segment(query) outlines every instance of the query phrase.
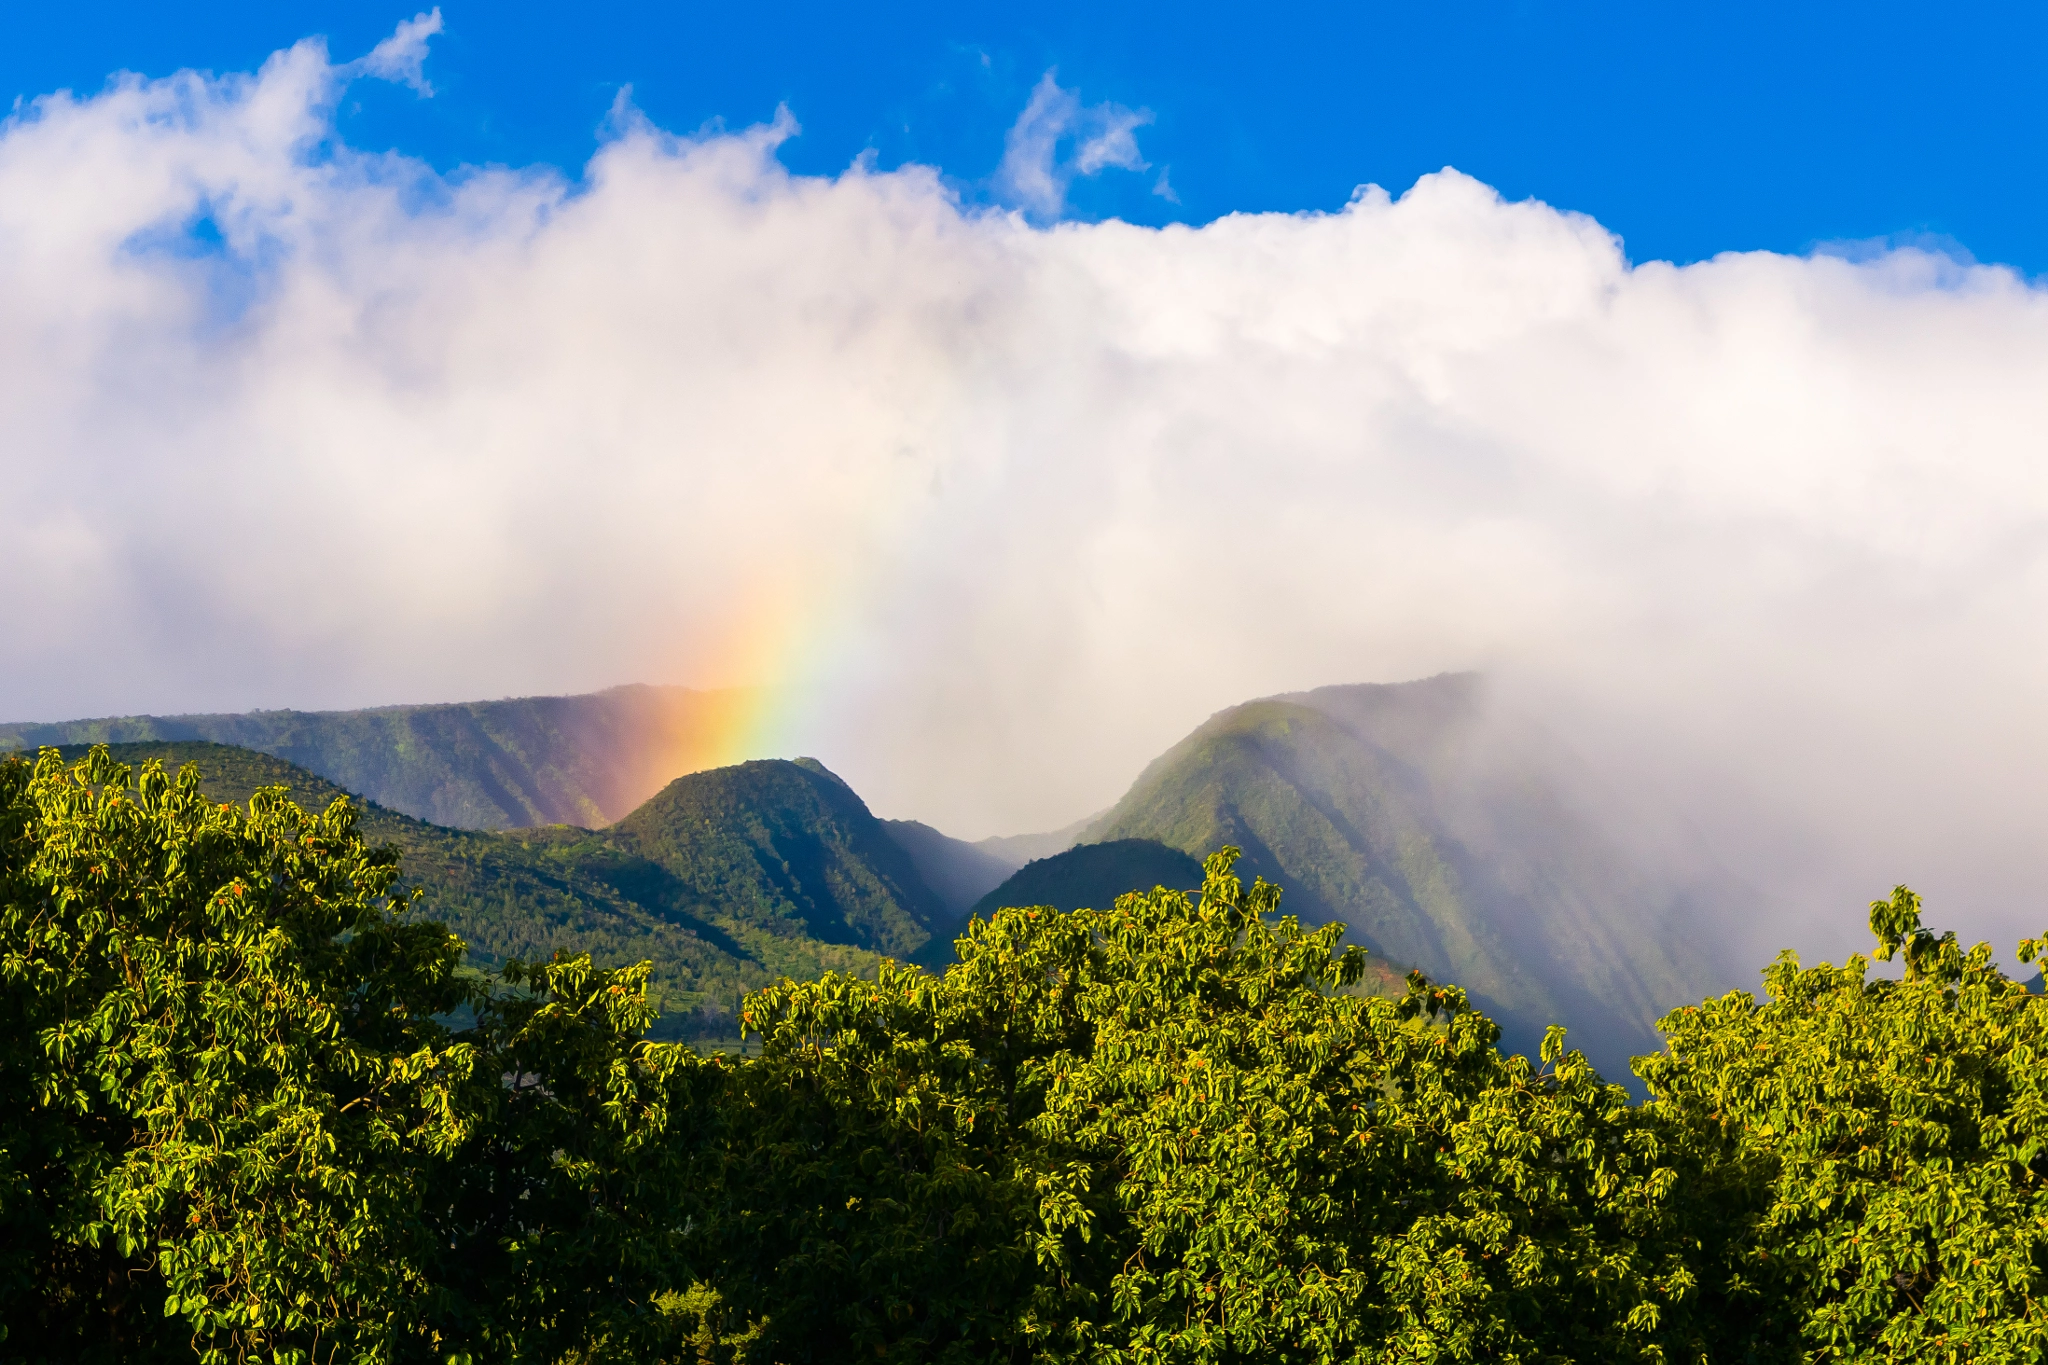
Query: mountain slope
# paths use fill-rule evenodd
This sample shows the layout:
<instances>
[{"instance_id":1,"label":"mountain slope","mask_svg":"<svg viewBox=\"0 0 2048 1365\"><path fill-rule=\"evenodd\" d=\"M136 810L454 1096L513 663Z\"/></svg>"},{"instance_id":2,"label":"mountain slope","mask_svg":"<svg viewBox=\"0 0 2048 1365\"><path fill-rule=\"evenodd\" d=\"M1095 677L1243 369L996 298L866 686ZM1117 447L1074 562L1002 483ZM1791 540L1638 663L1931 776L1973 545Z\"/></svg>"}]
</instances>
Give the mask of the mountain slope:
<instances>
[{"instance_id":1,"label":"mountain slope","mask_svg":"<svg viewBox=\"0 0 2048 1365\"><path fill-rule=\"evenodd\" d=\"M630 685L592 694L331 712L274 711L224 715L140 716L43 724L0 725L0 750L111 742L211 741L272 754L396 811L452 828L499 829L560 823L600 826L619 820L677 775L726 762L722 742L755 701L750 692Z\"/></svg>"},{"instance_id":2,"label":"mountain slope","mask_svg":"<svg viewBox=\"0 0 2048 1365\"><path fill-rule=\"evenodd\" d=\"M714 919L780 937L806 937L905 958L923 946L951 917L906 853L849 787L814 761L760 760L678 778L618 824L593 838L623 857L640 857L661 875L626 872L637 898L687 916Z\"/></svg>"},{"instance_id":3,"label":"mountain slope","mask_svg":"<svg viewBox=\"0 0 2048 1365\"><path fill-rule=\"evenodd\" d=\"M953 920L964 920L972 905L1018 869L1020 863L990 850L987 841L973 843L953 838L919 821L890 819L882 822L892 838L912 860L923 880L936 894Z\"/></svg>"},{"instance_id":4,"label":"mountain slope","mask_svg":"<svg viewBox=\"0 0 2048 1365\"><path fill-rule=\"evenodd\" d=\"M1583 776L1536 732L1490 714L1477 677L1453 675L1403 685L1343 687L1250 702L1220 713L1150 766L1118 805L1087 831L1087 841L1150 837L1196 856L1226 842L1245 849L1242 869L1282 885L1287 909L1309 923L1341 917L1368 948L1464 986L1508 1029L1513 1044L1529 1047L1548 1023L1563 1022L1607 1074L1626 1075L1626 1056L1658 1045L1652 1023L1663 1011L1719 984L1719 967L1696 928L1698 906L1730 890L1710 877L1697 884L1648 866L1604 834L1582 795Z\"/></svg>"},{"instance_id":5,"label":"mountain slope","mask_svg":"<svg viewBox=\"0 0 2048 1365\"><path fill-rule=\"evenodd\" d=\"M837 781L788 763L769 763L765 774L706 773L680 779L630 831L594 831L565 827L497 833L451 829L419 821L356 797L364 836L400 848L405 887L424 891L421 913L447 924L468 942L472 963L489 968L509 958L584 952L609 965L652 960L654 991L664 1010L657 1037L733 1036L735 997L779 975L814 979L827 971L872 972L879 942L923 944L931 931L917 916L934 912L936 899L857 799ZM159 741L111 745L113 757L134 765L156 758L174 771L187 762L200 768L202 789L216 799L243 805L258 787L283 785L300 805L317 811L345 792L340 787L274 756L205 742ZM832 864L814 883L791 877L793 868ZM765 830L785 860L753 841ZM805 865L807 837L823 849ZM804 792L819 796L812 810L803 809Z\"/></svg>"},{"instance_id":6,"label":"mountain slope","mask_svg":"<svg viewBox=\"0 0 2048 1365\"><path fill-rule=\"evenodd\" d=\"M972 914L985 917L1002 907L1050 906L1065 911L1086 908L1108 909L1124 892L1149 891L1160 885L1182 890L1199 890L1203 875L1200 862L1186 853L1150 839L1127 839L1083 845L1028 863L973 905Z\"/></svg>"}]
</instances>

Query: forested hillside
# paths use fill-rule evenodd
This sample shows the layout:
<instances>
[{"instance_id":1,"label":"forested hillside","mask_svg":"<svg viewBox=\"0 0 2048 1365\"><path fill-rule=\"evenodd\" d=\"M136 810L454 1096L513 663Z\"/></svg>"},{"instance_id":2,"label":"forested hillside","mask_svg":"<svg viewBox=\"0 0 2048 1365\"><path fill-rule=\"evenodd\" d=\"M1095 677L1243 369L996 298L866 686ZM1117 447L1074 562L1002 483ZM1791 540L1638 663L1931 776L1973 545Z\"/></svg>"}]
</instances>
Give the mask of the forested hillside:
<instances>
[{"instance_id":1,"label":"forested hillside","mask_svg":"<svg viewBox=\"0 0 2048 1365\"><path fill-rule=\"evenodd\" d=\"M220 715L140 716L43 724L0 725L0 750L113 742L205 740L273 754L396 811L451 828L500 829L556 823L602 826L622 818L678 775L731 762L724 740L756 700L751 693L632 685L584 695L328 712L268 711Z\"/></svg>"},{"instance_id":2,"label":"forested hillside","mask_svg":"<svg viewBox=\"0 0 2048 1365\"><path fill-rule=\"evenodd\" d=\"M1640 861L1596 824L1576 798L1567 759L1531 731L1488 715L1479 678L1455 675L1393 686L1338 687L1251 702L1220 713L1152 764L1114 808L1085 832L1086 842L1151 838L1192 855L1229 843L1244 849L1243 868L1283 886L1291 909L1310 921L1343 920L1359 942L1389 959L1457 980L1503 1023L1516 1045L1531 1047L1549 1023L1564 1022L1601 1067L1623 1073L1627 1057L1655 1047L1654 1021L1672 1004L1734 981L1708 926L1725 884L1684 882Z\"/></svg>"},{"instance_id":3,"label":"forested hillside","mask_svg":"<svg viewBox=\"0 0 2048 1365\"><path fill-rule=\"evenodd\" d=\"M616 878L650 901L708 919L730 918L732 933L852 944L874 952L905 958L924 946L951 918L911 861L853 790L813 759L756 761L679 778L616 825L573 844L597 859L622 858ZM746 906L743 920L731 907Z\"/></svg>"},{"instance_id":4,"label":"forested hillside","mask_svg":"<svg viewBox=\"0 0 2048 1365\"><path fill-rule=\"evenodd\" d=\"M813 980L832 970L871 974L882 953L909 955L953 923L903 855L845 785L814 766L766 761L680 778L614 830L594 831L565 826L500 833L448 829L359 800L361 830L370 841L393 844L403 855L403 887L422 890L421 913L448 926L469 945L472 965L492 970L504 961L586 953L611 964L651 961L657 1037L727 1037L738 1033L734 1010L738 995L781 975ZM241 805L260 787L281 786L312 812L344 793L332 783L269 755L200 741L109 745L117 761L195 765L208 797Z\"/></svg>"}]
</instances>

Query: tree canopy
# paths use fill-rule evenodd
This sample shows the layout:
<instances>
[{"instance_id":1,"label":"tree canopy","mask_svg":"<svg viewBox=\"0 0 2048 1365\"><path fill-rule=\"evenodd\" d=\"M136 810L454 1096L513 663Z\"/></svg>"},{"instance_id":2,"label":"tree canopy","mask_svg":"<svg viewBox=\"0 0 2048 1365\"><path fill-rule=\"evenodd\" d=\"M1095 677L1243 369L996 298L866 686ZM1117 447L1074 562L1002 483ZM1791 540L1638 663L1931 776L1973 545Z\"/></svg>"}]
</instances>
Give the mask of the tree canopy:
<instances>
[{"instance_id":1,"label":"tree canopy","mask_svg":"<svg viewBox=\"0 0 2048 1365\"><path fill-rule=\"evenodd\" d=\"M1398 999L1360 989L1363 954L1281 912L1277 890L1233 875L1234 849L1208 858L1199 894L1155 887L1098 909L1004 908L971 921L943 975L885 961L875 973L772 982L744 999L745 1057L651 1042L647 969L563 956L478 974L341 799L314 815L267 789L240 808L205 800L194 773L45 754L0 765L0 1167L0 1359L20 1361L1080 1361L1125 1363L2039 1360L2047 1350L2042 999L1922 922L1920 901L1902 887L1871 910L1879 961L1904 957L1904 979L1780 957L1763 988L1680 1007L1662 1021L1666 1050L1637 1060L1647 1102L1606 1081L1553 1029L1535 1058L1502 1053L1499 1030L1455 987L1412 974Z\"/></svg>"}]
</instances>

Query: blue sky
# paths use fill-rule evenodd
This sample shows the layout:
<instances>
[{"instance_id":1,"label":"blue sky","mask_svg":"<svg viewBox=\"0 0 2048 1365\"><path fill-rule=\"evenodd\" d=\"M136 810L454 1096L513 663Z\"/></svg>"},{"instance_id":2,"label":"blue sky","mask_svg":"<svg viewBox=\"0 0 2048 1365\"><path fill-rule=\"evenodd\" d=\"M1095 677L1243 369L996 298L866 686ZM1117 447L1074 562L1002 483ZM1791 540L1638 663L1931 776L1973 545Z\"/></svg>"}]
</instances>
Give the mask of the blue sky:
<instances>
[{"instance_id":1,"label":"blue sky","mask_svg":"<svg viewBox=\"0 0 2048 1365\"><path fill-rule=\"evenodd\" d=\"M989 195L1007 131L1048 69L1089 104L1106 101L1150 114L1137 136L1147 172L1108 171L1073 187L1071 215L1198 223L1235 210L1334 209L1368 180L1397 191L1449 163L1503 191L1590 214L1624 237L1633 259L1697 260L1731 248L1806 252L1823 243L1921 237L2038 275L2048 266L2048 84L2038 74L2048 46L2048 8L2036 6L1499 4L1198 7L1181 5L575 6L451 1L427 68L437 97L360 81L341 112L343 134L360 147L395 147L446 168L476 163L582 165L621 86L656 123L673 130L764 121L786 103L804 127L781 156L796 171L835 172L869 148L884 169L912 160L941 167L969 200ZM11 6L0 20L0 84L10 96L98 89L111 71L246 70L305 35L326 35L337 61L367 52L411 6L216 3L204 6L125 5ZM1155 193L1162 168L1178 202Z\"/></svg>"}]
</instances>

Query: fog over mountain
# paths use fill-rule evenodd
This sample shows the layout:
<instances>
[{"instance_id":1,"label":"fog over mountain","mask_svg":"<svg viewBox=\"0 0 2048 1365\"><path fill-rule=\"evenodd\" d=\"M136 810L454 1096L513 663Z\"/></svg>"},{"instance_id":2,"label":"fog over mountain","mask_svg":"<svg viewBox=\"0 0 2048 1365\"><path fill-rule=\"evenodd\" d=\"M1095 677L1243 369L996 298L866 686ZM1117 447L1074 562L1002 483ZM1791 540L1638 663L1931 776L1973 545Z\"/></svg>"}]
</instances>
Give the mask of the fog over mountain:
<instances>
[{"instance_id":1,"label":"fog over mountain","mask_svg":"<svg viewBox=\"0 0 2048 1365\"><path fill-rule=\"evenodd\" d=\"M968 838L1058 827L1115 802L1143 765L1216 711L1255 696L1477 668L1620 792L1619 811L1661 810L1762 892L1745 937L1854 943L1861 902L1904 879L1928 894L1933 919L2004 940L2048 923L2033 873L2048 804L2048 467L2048 294L2011 271L1885 243L1637 264L1598 222L1443 171L1409 187L1364 187L1341 213L1235 215L1197 228L1059 222L966 208L933 169L794 178L775 159L801 114L687 136L651 127L622 102L601 152L572 179L548 168L432 168L340 141L331 118L349 80L417 70L418 29L366 69L302 43L253 74L134 80L26 104L0 128L0 454L10 513L0 549L0 720L333 707L589 690L631 680L781 690L761 752L817 754L882 812ZM1047 176L1085 174L1042 138Z\"/></svg>"},{"instance_id":2,"label":"fog over mountain","mask_svg":"<svg viewBox=\"0 0 2048 1365\"><path fill-rule=\"evenodd\" d=\"M1742 960L1724 926L1746 919L1757 900L1681 822L1637 798L1628 809L1544 729L1487 704L1484 678L1449 674L1400 685L1337 686L1248 702L1221 712L1150 764L1123 799L1084 834L1086 841L1149 841L1196 856L1227 844L1244 850L1239 870L1279 884L1284 908L1311 925L1340 919L1397 981L1411 966L1461 985L1504 1029L1508 1046L1534 1054L1546 1025L1563 1022L1605 1075L1626 1076L1629 1058L1659 1047L1655 1022L1676 1005L1747 984L1756 963Z\"/></svg>"}]
</instances>

